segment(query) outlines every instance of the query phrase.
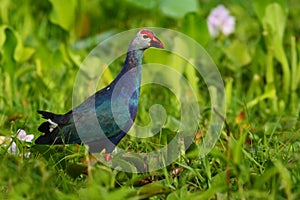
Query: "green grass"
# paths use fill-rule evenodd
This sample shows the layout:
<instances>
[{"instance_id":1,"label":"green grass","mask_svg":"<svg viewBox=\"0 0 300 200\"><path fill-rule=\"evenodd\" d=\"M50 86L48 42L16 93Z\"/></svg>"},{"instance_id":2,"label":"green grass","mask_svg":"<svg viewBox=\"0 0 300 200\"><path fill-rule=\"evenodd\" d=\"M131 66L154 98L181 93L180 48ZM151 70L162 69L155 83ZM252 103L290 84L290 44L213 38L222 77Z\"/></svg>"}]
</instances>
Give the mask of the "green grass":
<instances>
[{"instance_id":1,"label":"green grass","mask_svg":"<svg viewBox=\"0 0 300 200\"><path fill-rule=\"evenodd\" d=\"M11 155L8 151L11 142L0 145L0 199L7 199L185 199L299 199L300 195L300 136L300 122L299 118L300 104L300 65L299 56L300 48L297 34L300 30L299 22L300 4L296 1L244 1L230 0L225 5L236 19L236 29L234 34L213 39L209 37L205 21L211 9L218 5L219 1L191 1L188 5L172 6L181 1L151 1L153 2L129 0L123 1L108 1L98 0L87 3L81 0L71 1L67 4L62 1L43 1L37 2L30 0L22 2L7 0L1 0L0 7L0 136L12 137L20 151L18 155ZM134 28L152 26L169 28L186 34L202 45L208 52L218 67L224 81L226 96L226 121L229 127L224 127L220 139L206 157L199 157L199 148L208 128L211 103L207 88L201 76L186 69L179 69L198 93L199 101L202 117L198 124L199 130L192 146L169 166L156 171L145 173L132 173L122 172L125 168L133 171L144 164L138 157L127 158L114 169L89 159L86 147L75 145L54 147L40 146L18 141L16 137L18 129L23 129L29 134L40 135L37 129L42 120L35 110L47 110L59 113L65 112L72 108L72 99L73 85L81 62L97 44L115 33ZM153 104L163 105L168 115L168 120L164 127L154 137L147 139L137 139L127 135L117 147L134 152L149 152L166 144L175 136L180 120L180 107L178 101L171 91L156 86L143 86L137 122L144 125L150 122L149 109ZM150 50L145 54L144 62L171 63L182 63L181 59L157 50ZM121 66L121 59L114 62L104 75L100 85L104 85L114 78ZM146 161L150 165L156 165L162 162L154 159ZM124 155L116 153L114 157L122 159ZM85 167L88 162L94 163L89 168ZM29 157L24 156L27 151L31 152Z\"/></svg>"}]
</instances>

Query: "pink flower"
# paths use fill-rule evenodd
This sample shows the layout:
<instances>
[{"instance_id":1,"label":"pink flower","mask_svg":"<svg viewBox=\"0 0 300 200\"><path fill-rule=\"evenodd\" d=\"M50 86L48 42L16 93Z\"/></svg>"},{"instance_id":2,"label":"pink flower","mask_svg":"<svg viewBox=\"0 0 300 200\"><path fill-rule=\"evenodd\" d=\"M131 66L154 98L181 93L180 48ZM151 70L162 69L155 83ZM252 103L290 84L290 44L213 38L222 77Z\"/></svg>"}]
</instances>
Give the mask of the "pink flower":
<instances>
[{"instance_id":1,"label":"pink flower","mask_svg":"<svg viewBox=\"0 0 300 200\"><path fill-rule=\"evenodd\" d=\"M230 15L229 11L222 5L220 5L218 6L210 12L210 15L208 16L207 23L210 35L213 37L218 37L220 33L222 33L227 36L233 33L235 29L235 19L234 17Z\"/></svg>"}]
</instances>

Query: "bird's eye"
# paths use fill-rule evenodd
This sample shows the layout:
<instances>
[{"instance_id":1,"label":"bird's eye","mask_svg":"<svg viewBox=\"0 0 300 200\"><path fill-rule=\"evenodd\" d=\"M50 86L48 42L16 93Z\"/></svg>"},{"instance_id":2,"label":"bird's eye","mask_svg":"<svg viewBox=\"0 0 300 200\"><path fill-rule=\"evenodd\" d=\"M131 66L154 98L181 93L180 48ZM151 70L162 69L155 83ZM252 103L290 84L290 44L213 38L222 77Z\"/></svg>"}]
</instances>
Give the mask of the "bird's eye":
<instances>
[{"instance_id":1,"label":"bird's eye","mask_svg":"<svg viewBox=\"0 0 300 200\"><path fill-rule=\"evenodd\" d=\"M149 36L147 35L143 35L144 40L145 39L149 38Z\"/></svg>"}]
</instances>

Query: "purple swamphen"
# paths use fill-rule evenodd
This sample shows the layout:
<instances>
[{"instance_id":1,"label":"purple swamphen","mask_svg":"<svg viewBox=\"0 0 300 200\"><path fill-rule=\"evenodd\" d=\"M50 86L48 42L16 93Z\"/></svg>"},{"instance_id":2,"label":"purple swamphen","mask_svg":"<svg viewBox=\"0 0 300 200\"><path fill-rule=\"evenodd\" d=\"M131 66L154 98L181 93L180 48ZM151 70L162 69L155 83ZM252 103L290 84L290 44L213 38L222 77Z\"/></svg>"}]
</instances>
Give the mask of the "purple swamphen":
<instances>
[{"instance_id":1,"label":"purple swamphen","mask_svg":"<svg viewBox=\"0 0 300 200\"><path fill-rule=\"evenodd\" d=\"M36 144L80 144L84 143L88 145L90 153L96 153L105 150L107 161L109 156L115 147L126 134L132 126L135 119L138 107L140 93L140 89L143 51L151 47L164 48L162 43L151 30L141 29L135 36L130 43L125 61L121 70L117 76L111 83L88 98L82 103L65 114L56 114L45 111L38 111L47 121L42 123L37 130L45 134L38 137L35 141Z\"/></svg>"}]
</instances>

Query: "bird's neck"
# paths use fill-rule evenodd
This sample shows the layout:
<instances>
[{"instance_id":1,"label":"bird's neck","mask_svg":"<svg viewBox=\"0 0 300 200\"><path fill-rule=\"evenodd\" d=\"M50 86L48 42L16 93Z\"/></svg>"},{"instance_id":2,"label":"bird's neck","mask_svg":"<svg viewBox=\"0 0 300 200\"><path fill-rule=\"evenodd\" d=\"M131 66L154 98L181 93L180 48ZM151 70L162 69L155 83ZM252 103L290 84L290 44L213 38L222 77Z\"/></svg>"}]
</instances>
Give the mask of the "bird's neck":
<instances>
[{"instance_id":1,"label":"bird's neck","mask_svg":"<svg viewBox=\"0 0 300 200\"><path fill-rule=\"evenodd\" d=\"M142 70L142 62L143 50L135 50L131 51L128 51L123 67L121 71L116 78L113 83L114 91L112 95L116 94L113 101L118 103L114 106L119 108L119 113L128 113L128 110L130 115L125 119L131 119L126 121L126 125L124 125L125 129L129 129L131 127L134 120L136 116L138 105L140 93L141 78Z\"/></svg>"},{"instance_id":2,"label":"bird's neck","mask_svg":"<svg viewBox=\"0 0 300 200\"><path fill-rule=\"evenodd\" d=\"M128 79L126 77L126 80L131 80L135 82L134 84L136 85L140 85L141 79L141 72L142 64L143 50L130 50L132 51L128 51L127 54L123 67L120 72L116 79L117 80L118 80L125 76L129 76L132 78Z\"/></svg>"},{"instance_id":3,"label":"bird's neck","mask_svg":"<svg viewBox=\"0 0 300 200\"><path fill-rule=\"evenodd\" d=\"M124 65L122 71L127 71L131 70L131 69L136 67L141 68L142 62L143 52L145 51L141 50L131 50L127 52L126 61L125 59Z\"/></svg>"}]
</instances>

